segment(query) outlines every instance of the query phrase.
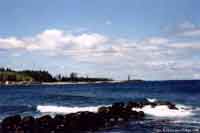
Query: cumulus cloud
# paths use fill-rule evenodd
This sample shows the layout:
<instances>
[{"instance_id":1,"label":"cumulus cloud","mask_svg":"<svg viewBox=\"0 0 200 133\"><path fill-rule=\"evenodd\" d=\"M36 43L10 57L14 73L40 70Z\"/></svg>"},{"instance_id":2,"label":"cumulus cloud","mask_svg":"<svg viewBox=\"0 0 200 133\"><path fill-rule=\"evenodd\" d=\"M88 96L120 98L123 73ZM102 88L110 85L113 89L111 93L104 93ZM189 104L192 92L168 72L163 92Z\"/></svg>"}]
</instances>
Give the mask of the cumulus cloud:
<instances>
[{"instance_id":1,"label":"cumulus cloud","mask_svg":"<svg viewBox=\"0 0 200 133\"><path fill-rule=\"evenodd\" d=\"M182 34L180 35L185 36L190 36L188 37L196 36L200 36L200 28L195 28L197 29L193 29L182 32Z\"/></svg>"},{"instance_id":2,"label":"cumulus cloud","mask_svg":"<svg viewBox=\"0 0 200 133\"><path fill-rule=\"evenodd\" d=\"M53 29L51 30L47 30L33 37L26 37L21 39L13 38L14 37L8 38L0 38L0 48L3 49L23 49L32 51L39 50L63 50L70 49L75 48L73 49L84 48L92 48L98 45L105 43L107 40L108 39L104 36L96 33L85 33L77 35L68 34L61 30Z\"/></svg>"},{"instance_id":3,"label":"cumulus cloud","mask_svg":"<svg viewBox=\"0 0 200 133\"><path fill-rule=\"evenodd\" d=\"M3 49L17 49L24 48L26 46L22 40L17 39L14 37L11 37L7 38L0 38L0 48Z\"/></svg>"},{"instance_id":4,"label":"cumulus cloud","mask_svg":"<svg viewBox=\"0 0 200 133\"><path fill-rule=\"evenodd\" d=\"M148 44L154 45L165 44L169 42L170 41L166 38L162 37L150 37L152 38L148 38L143 41L143 43Z\"/></svg>"},{"instance_id":5,"label":"cumulus cloud","mask_svg":"<svg viewBox=\"0 0 200 133\"><path fill-rule=\"evenodd\" d=\"M149 79L176 78L194 78L198 76L194 74L200 69L198 67L200 64L199 60L200 56L199 54L200 50L200 40L189 40L185 41L180 39L178 40L168 37L154 36L156 37L148 37L141 40L136 41L124 38L112 38L108 36L102 34L96 33L90 33L84 32L76 34L57 29L49 29L35 35L36 36L19 38L14 37L0 38L0 49L11 51L12 55L19 58L21 51L24 51L36 54L40 53L50 57L66 57L77 63L92 64L96 65L95 71L113 71L114 74L120 71L126 74L133 72L134 75L139 75L143 78ZM180 27L186 31L197 28L194 25L186 23ZM186 75L179 73L183 71ZM157 75L154 77L152 76Z\"/></svg>"},{"instance_id":6,"label":"cumulus cloud","mask_svg":"<svg viewBox=\"0 0 200 133\"><path fill-rule=\"evenodd\" d=\"M200 41L196 41L194 42L179 42L170 44L169 47L174 48L182 49L186 49L190 50L191 49L200 50Z\"/></svg>"},{"instance_id":7,"label":"cumulus cloud","mask_svg":"<svg viewBox=\"0 0 200 133\"><path fill-rule=\"evenodd\" d=\"M192 23L188 21L186 21L178 25L178 28L183 30L184 29L194 29L196 26Z\"/></svg>"},{"instance_id":8,"label":"cumulus cloud","mask_svg":"<svg viewBox=\"0 0 200 133\"><path fill-rule=\"evenodd\" d=\"M200 35L200 26L194 24L190 22L187 22L187 21L183 23L178 25L177 27L173 29L175 31L173 31L175 35L185 37L199 37Z\"/></svg>"}]
</instances>

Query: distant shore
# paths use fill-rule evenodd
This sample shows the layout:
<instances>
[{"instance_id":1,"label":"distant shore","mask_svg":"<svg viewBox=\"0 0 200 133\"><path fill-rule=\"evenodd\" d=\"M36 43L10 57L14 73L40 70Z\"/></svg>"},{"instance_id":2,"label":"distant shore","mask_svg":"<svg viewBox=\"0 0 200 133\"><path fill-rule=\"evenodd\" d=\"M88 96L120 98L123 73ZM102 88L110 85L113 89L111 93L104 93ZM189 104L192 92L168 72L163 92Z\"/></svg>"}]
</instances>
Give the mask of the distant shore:
<instances>
[{"instance_id":1,"label":"distant shore","mask_svg":"<svg viewBox=\"0 0 200 133\"><path fill-rule=\"evenodd\" d=\"M119 83L123 81L97 81L95 82L43 82L40 84L45 85L59 85L72 84L95 84L108 83Z\"/></svg>"},{"instance_id":2,"label":"distant shore","mask_svg":"<svg viewBox=\"0 0 200 133\"><path fill-rule=\"evenodd\" d=\"M93 84L108 83L119 83L122 81L104 81L90 82L59 82L61 81L57 82L23 82L25 81L21 82L9 82L11 81L8 82L0 83L0 85L10 86L15 85L59 85L74 84Z\"/></svg>"},{"instance_id":3,"label":"distant shore","mask_svg":"<svg viewBox=\"0 0 200 133\"><path fill-rule=\"evenodd\" d=\"M75 84L92 84L111 83L132 83L143 82L143 80L133 79L135 80L130 80L130 76L128 76L128 80L114 80L110 78L102 77L96 77L82 76L75 72L71 72L68 76L63 76L59 74L57 75L51 75L48 71L42 70L23 70L19 71L8 68L0 68L0 85L10 86L15 85L26 85L24 86L33 85L56 85Z\"/></svg>"},{"instance_id":4,"label":"distant shore","mask_svg":"<svg viewBox=\"0 0 200 133\"><path fill-rule=\"evenodd\" d=\"M32 85L60 85L75 84L95 84L110 83L126 83L131 82L129 83L135 82L133 83L142 82L144 81L140 80L133 80L129 81L121 80L115 80L111 81L103 81L87 82L78 82L80 81L74 82L63 82L65 81L61 82L63 81L53 82L25 82L27 81L15 82L8 81L6 82L0 82L0 85L6 86L19 85L23 85L27 86Z\"/></svg>"}]
</instances>

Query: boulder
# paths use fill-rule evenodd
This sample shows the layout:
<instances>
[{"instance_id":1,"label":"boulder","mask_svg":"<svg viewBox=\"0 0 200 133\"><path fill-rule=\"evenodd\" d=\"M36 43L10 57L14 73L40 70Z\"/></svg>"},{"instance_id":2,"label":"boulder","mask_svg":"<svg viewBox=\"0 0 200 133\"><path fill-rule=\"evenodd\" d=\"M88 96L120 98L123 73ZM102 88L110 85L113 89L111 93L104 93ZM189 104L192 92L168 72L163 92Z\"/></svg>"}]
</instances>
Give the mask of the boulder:
<instances>
[{"instance_id":1,"label":"boulder","mask_svg":"<svg viewBox=\"0 0 200 133\"><path fill-rule=\"evenodd\" d=\"M15 132L15 131L19 130L21 119L20 115L14 115L16 116L11 116L4 119L1 124L3 133L11 132Z\"/></svg>"},{"instance_id":2,"label":"boulder","mask_svg":"<svg viewBox=\"0 0 200 133\"><path fill-rule=\"evenodd\" d=\"M149 104L153 107L155 107L160 105L164 105L168 106L169 109L172 109L177 110L178 109L175 104L172 103L167 101L157 101Z\"/></svg>"},{"instance_id":3,"label":"boulder","mask_svg":"<svg viewBox=\"0 0 200 133\"><path fill-rule=\"evenodd\" d=\"M50 115L46 115L41 117L37 119L36 120L36 127L38 130L38 132L42 132L47 133L45 132L50 132L55 128L55 124L53 119L52 119Z\"/></svg>"},{"instance_id":4,"label":"boulder","mask_svg":"<svg viewBox=\"0 0 200 133\"><path fill-rule=\"evenodd\" d=\"M133 108L140 108L144 107L144 103L140 102L135 102L129 101L126 106L127 109L131 110Z\"/></svg>"},{"instance_id":5,"label":"boulder","mask_svg":"<svg viewBox=\"0 0 200 133\"><path fill-rule=\"evenodd\" d=\"M134 107L140 107L145 106L143 105L147 103L137 102L129 102L126 105L122 102L116 102L118 103L113 103L113 105L108 107L100 107L96 113L87 111L74 113L63 115L56 115L53 119L50 115L46 115L35 119L31 116L27 116L22 119L19 115L8 117L3 120L0 128L2 128L1 132L5 133L10 132L31 133L44 133L48 132L53 133L59 132L57 133L69 133L88 132L92 132L101 129L109 128L115 125L120 124L131 119L140 119L144 117L144 113L140 112L132 111L133 106ZM173 109L173 105L168 103L168 105L170 105ZM160 104L162 103L158 103L156 104Z\"/></svg>"},{"instance_id":6,"label":"boulder","mask_svg":"<svg viewBox=\"0 0 200 133\"><path fill-rule=\"evenodd\" d=\"M27 116L23 118L21 122L21 126L24 132L26 133L30 133L34 132L35 128L35 119L31 116Z\"/></svg>"}]
</instances>

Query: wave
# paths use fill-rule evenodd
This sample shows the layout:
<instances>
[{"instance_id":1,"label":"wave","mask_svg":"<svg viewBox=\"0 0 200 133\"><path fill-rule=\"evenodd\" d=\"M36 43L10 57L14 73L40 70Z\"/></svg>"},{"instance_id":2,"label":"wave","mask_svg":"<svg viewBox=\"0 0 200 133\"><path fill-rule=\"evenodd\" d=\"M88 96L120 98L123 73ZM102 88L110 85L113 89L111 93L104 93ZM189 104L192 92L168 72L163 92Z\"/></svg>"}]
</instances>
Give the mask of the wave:
<instances>
[{"instance_id":1,"label":"wave","mask_svg":"<svg viewBox=\"0 0 200 133\"><path fill-rule=\"evenodd\" d=\"M166 105L158 105L154 107L151 106L151 105L147 105L142 108L132 108L133 111L143 111L145 114L158 117L184 117L193 115L192 109L189 109L187 106L181 105L182 106L176 105L177 109L171 109Z\"/></svg>"},{"instance_id":2,"label":"wave","mask_svg":"<svg viewBox=\"0 0 200 133\"><path fill-rule=\"evenodd\" d=\"M152 103L156 102L158 100L155 98L147 98L147 102L148 101Z\"/></svg>"},{"instance_id":3,"label":"wave","mask_svg":"<svg viewBox=\"0 0 200 133\"><path fill-rule=\"evenodd\" d=\"M200 124L200 120L175 120L177 121L173 121L173 123L178 124L176 123L181 124L186 124L184 123L191 124Z\"/></svg>"},{"instance_id":4,"label":"wave","mask_svg":"<svg viewBox=\"0 0 200 133\"><path fill-rule=\"evenodd\" d=\"M192 108L193 107L177 104L175 105L177 109L171 109L167 106L169 105L160 105L154 106L154 107L149 104L150 105L145 105L144 107L140 108L132 108L133 111L142 111L147 115L153 116L156 117L184 117L191 116L195 114L196 109ZM110 105L100 105L96 106L78 107L70 107L62 106L44 105L38 105L37 108L38 111L44 113L59 113L63 114L74 113L84 111L97 112L100 107L105 106L112 106ZM153 103L158 101L160 100L147 98L146 100L147 100L151 103Z\"/></svg>"},{"instance_id":5,"label":"wave","mask_svg":"<svg viewBox=\"0 0 200 133\"><path fill-rule=\"evenodd\" d=\"M84 107L68 107L60 106L46 105L48 106L42 105L38 105L37 108L37 110L43 113L55 113L66 114L79 112L83 111L96 112L97 112L100 107L105 106L109 106L107 105L92 106Z\"/></svg>"}]
</instances>

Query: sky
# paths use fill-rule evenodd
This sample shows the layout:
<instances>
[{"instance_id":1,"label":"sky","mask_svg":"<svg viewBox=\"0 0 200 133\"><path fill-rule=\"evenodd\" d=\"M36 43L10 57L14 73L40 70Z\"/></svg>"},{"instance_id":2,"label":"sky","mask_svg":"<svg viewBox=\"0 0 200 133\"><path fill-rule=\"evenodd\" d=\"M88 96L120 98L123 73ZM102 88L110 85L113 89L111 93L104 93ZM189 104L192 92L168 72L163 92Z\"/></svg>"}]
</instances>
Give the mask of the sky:
<instances>
[{"instance_id":1,"label":"sky","mask_svg":"<svg viewBox=\"0 0 200 133\"><path fill-rule=\"evenodd\" d=\"M76 72L83 76L90 76L107 77L115 79L127 79L128 75L133 79L155 80L184 79L200 79L200 21L199 10L200 1L196 0L58 0L54 1L46 0L0 0L0 67L7 67L18 70L28 69L41 70L47 70L55 75L60 73L66 75L72 72Z\"/></svg>"}]
</instances>

